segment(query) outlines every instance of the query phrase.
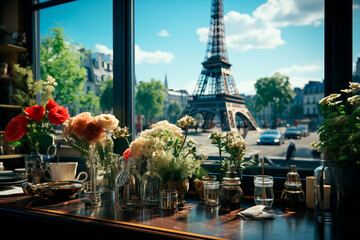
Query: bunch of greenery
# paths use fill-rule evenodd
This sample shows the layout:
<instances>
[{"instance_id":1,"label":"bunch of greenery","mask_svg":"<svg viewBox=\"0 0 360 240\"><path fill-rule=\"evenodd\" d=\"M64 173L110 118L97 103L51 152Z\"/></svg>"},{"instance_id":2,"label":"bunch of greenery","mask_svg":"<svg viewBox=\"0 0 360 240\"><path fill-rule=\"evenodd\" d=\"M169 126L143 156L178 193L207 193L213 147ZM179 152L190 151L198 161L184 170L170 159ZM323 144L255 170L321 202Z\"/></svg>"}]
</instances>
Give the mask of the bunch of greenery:
<instances>
[{"instance_id":1,"label":"bunch of greenery","mask_svg":"<svg viewBox=\"0 0 360 240\"><path fill-rule=\"evenodd\" d=\"M360 88L360 84L350 82L349 89L341 90L346 96L343 101L341 98L343 94L332 94L320 100L319 103L321 107L322 116L324 116L324 121L318 131L320 141L312 143L312 147L321 152L327 154L332 162L338 165L349 166L356 166L360 165L360 95L357 94Z\"/></svg>"},{"instance_id":2,"label":"bunch of greenery","mask_svg":"<svg viewBox=\"0 0 360 240\"><path fill-rule=\"evenodd\" d=\"M17 86L14 96L13 94L13 99L18 105L23 106L31 106L36 105L37 101L36 100L38 95L41 95L41 105L46 105L47 101L54 98L53 94L57 83L55 79L51 76L47 75L46 80L35 81L33 77L33 73L31 67L22 67L21 68L19 64L15 64L14 67L16 72L15 81Z\"/></svg>"},{"instance_id":3,"label":"bunch of greenery","mask_svg":"<svg viewBox=\"0 0 360 240\"><path fill-rule=\"evenodd\" d=\"M248 165L252 165L255 164L255 160L244 161L245 153L247 149L247 144L240 134L236 132L222 132L214 131L209 135L209 139L211 139L211 143L217 145L219 152L219 161L218 163L222 165L223 171L227 171L230 165L234 165L237 168L243 168ZM229 158L225 158L223 162L222 157L222 152L230 154Z\"/></svg>"}]
</instances>

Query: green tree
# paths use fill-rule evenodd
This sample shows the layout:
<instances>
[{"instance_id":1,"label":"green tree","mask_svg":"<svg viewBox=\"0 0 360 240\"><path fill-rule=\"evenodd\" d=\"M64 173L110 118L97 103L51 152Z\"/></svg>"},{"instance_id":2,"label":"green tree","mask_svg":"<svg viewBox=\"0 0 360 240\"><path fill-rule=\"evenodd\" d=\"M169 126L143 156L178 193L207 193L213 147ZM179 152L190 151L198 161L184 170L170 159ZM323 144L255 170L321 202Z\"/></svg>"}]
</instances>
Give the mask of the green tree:
<instances>
[{"instance_id":1,"label":"green tree","mask_svg":"<svg viewBox=\"0 0 360 240\"><path fill-rule=\"evenodd\" d=\"M100 108L99 104L99 100L100 98L92 91L88 91L87 93L82 96L80 100L81 103L81 107L86 111L93 113L93 115L97 115L99 112L99 108Z\"/></svg>"},{"instance_id":2,"label":"green tree","mask_svg":"<svg viewBox=\"0 0 360 240\"><path fill-rule=\"evenodd\" d=\"M176 123L177 120L179 115L181 114L182 110L182 109L178 102L171 102L169 105L167 112L169 117L170 122L175 123Z\"/></svg>"},{"instance_id":3,"label":"green tree","mask_svg":"<svg viewBox=\"0 0 360 240\"><path fill-rule=\"evenodd\" d=\"M113 80L112 78L108 78L102 82L100 100L100 106L102 110L107 111L111 111L111 110L113 107Z\"/></svg>"},{"instance_id":4,"label":"green tree","mask_svg":"<svg viewBox=\"0 0 360 240\"><path fill-rule=\"evenodd\" d=\"M293 101L295 95L293 91L290 86L289 77L276 73L272 76L258 79L256 83L255 82L255 87L257 95L256 100L256 105L260 110L269 105L270 104L272 109L273 117L273 121L276 121L277 117L280 116L285 109L287 104Z\"/></svg>"},{"instance_id":5,"label":"green tree","mask_svg":"<svg viewBox=\"0 0 360 240\"><path fill-rule=\"evenodd\" d=\"M291 107L289 111L289 115L290 119L299 119L303 118L304 114L303 116L303 106L299 105L295 105Z\"/></svg>"},{"instance_id":6,"label":"green tree","mask_svg":"<svg viewBox=\"0 0 360 240\"><path fill-rule=\"evenodd\" d=\"M72 40L64 33L64 29L58 25L58 26L48 30L48 35L42 39L40 50L41 58L41 75L45 77L49 75L55 78L58 84L55 89L55 101L61 104L69 107L74 111L84 99L88 99L83 90L84 84L86 80L86 70L81 63L81 58L85 58L85 54L79 51L78 48L82 46L78 44L74 44Z\"/></svg>"},{"instance_id":7,"label":"green tree","mask_svg":"<svg viewBox=\"0 0 360 240\"><path fill-rule=\"evenodd\" d=\"M163 116L163 102L165 98L165 93L164 95L165 88L163 84L159 80L151 79L151 82L141 82L136 86L135 106L136 112L144 115L146 124L151 119L155 117Z\"/></svg>"}]
</instances>

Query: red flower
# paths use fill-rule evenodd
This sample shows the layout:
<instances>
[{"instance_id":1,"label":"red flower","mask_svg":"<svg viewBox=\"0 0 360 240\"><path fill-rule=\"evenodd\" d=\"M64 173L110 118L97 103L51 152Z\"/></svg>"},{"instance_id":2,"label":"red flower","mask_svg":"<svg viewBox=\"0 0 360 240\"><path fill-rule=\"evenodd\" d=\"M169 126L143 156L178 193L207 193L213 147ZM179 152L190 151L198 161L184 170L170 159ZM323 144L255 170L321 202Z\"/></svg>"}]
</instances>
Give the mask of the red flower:
<instances>
[{"instance_id":1,"label":"red flower","mask_svg":"<svg viewBox=\"0 0 360 240\"><path fill-rule=\"evenodd\" d=\"M49 99L46 105L46 109L49 111L55 107L58 106L56 102L52 99Z\"/></svg>"},{"instance_id":2,"label":"red flower","mask_svg":"<svg viewBox=\"0 0 360 240\"><path fill-rule=\"evenodd\" d=\"M5 129L5 140L9 142L13 142L18 140L22 138L22 137L26 132L28 121L26 117L22 115L19 115L11 120L7 125Z\"/></svg>"},{"instance_id":3,"label":"red flower","mask_svg":"<svg viewBox=\"0 0 360 240\"><path fill-rule=\"evenodd\" d=\"M70 116L68 110L62 106L56 106L49 110L49 112L47 114L48 117L50 122L56 125L59 125L66 121Z\"/></svg>"},{"instance_id":4,"label":"red flower","mask_svg":"<svg viewBox=\"0 0 360 240\"><path fill-rule=\"evenodd\" d=\"M131 153L130 148L129 148L125 150L123 154L124 161L128 161L128 160L131 156L133 158L134 157Z\"/></svg>"},{"instance_id":5,"label":"red flower","mask_svg":"<svg viewBox=\"0 0 360 240\"><path fill-rule=\"evenodd\" d=\"M31 107L27 107L25 110L25 116L30 120L41 121L45 113L45 108L43 106L39 105L35 105Z\"/></svg>"}]
</instances>

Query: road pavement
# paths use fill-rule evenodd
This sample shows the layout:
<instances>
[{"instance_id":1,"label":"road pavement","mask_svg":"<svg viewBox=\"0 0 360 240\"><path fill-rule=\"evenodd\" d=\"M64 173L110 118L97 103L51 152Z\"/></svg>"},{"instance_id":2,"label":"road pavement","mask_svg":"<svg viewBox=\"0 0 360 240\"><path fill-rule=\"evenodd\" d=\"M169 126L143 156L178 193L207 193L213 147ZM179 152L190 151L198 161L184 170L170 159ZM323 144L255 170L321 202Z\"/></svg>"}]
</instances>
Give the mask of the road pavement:
<instances>
[{"instance_id":1,"label":"road pavement","mask_svg":"<svg viewBox=\"0 0 360 240\"><path fill-rule=\"evenodd\" d=\"M319 140L318 136L316 132L310 132L310 135L306 137L302 137L301 139L286 139L284 144L278 145L257 145L256 140L260 137L261 133L255 130L253 131L249 131L245 139L247 143L248 147L247 153L258 152L260 157L265 156L274 156L285 157L287 149L291 141L295 142L296 149L295 158L313 158L312 153L311 143ZM209 156L218 156L219 154L216 145L210 143L209 135L213 130L221 131L221 128L215 128L213 129L204 131L199 128L197 133L194 129L189 129L189 137L191 137L197 142L199 147L202 143L207 146L207 152ZM286 129L285 127L280 127L279 130L284 134ZM242 134L242 128L240 132Z\"/></svg>"}]
</instances>

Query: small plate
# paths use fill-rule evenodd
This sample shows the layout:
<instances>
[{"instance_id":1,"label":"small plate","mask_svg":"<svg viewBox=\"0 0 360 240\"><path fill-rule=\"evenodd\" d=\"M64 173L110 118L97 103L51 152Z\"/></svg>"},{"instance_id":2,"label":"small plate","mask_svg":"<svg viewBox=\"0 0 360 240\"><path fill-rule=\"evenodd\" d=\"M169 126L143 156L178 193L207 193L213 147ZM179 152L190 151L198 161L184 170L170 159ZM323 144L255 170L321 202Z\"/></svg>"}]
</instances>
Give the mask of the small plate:
<instances>
[{"instance_id":1,"label":"small plate","mask_svg":"<svg viewBox=\"0 0 360 240\"><path fill-rule=\"evenodd\" d=\"M25 194L33 196L37 194L38 195L44 198L66 198L73 197L80 193L80 192L84 190L84 182L82 181L58 181L56 182L48 182L37 184L32 184L27 182L22 185L22 188Z\"/></svg>"},{"instance_id":2,"label":"small plate","mask_svg":"<svg viewBox=\"0 0 360 240\"><path fill-rule=\"evenodd\" d=\"M0 186L6 186L20 184L26 181L22 178L20 174L15 173L6 171L1 171L0 174Z\"/></svg>"}]
</instances>

